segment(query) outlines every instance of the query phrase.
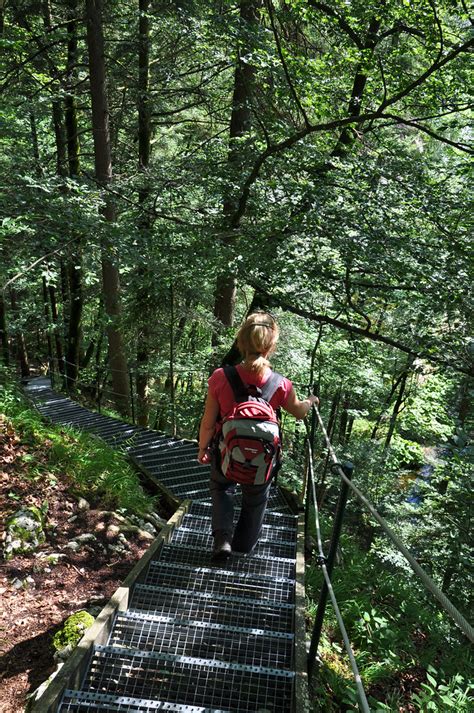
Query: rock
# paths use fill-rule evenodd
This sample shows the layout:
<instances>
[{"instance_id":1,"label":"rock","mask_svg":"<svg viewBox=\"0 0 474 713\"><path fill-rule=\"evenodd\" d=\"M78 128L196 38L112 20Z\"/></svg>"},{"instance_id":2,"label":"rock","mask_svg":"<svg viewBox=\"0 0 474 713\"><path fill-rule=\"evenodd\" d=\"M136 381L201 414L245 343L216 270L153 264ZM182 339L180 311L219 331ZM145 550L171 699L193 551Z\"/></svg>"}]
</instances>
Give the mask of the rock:
<instances>
[{"instance_id":1,"label":"rock","mask_svg":"<svg viewBox=\"0 0 474 713\"><path fill-rule=\"evenodd\" d=\"M155 535L145 530L139 529L137 533L138 537L142 540L144 540L151 541L155 539Z\"/></svg>"},{"instance_id":2,"label":"rock","mask_svg":"<svg viewBox=\"0 0 474 713\"><path fill-rule=\"evenodd\" d=\"M5 524L6 531L3 548L3 553L5 560L9 560L17 554L26 553L33 551L41 544L45 542L44 523L44 516L41 510L34 506L20 509L9 518L8 518Z\"/></svg>"},{"instance_id":3,"label":"rock","mask_svg":"<svg viewBox=\"0 0 474 713\"><path fill-rule=\"evenodd\" d=\"M90 509L90 504L82 497L78 498L78 502L77 506L80 511L86 511Z\"/></svg>"},{"instance_id":4,"label":"rock","mask_svg":"<svg viewBox=\"0 0 474 713\"><path fill-rule=\"evenodd\" d=\"M74 552L78 552L81 548L81 544L77 542L74 540L67 542L67 544L63 546L73 551Z\"/></svg>"},{"instance_id":5,"label":"rock","mask_svg":"<svg viewBox=\"0 0 474 713\"><path fill-rule=\"evenodd\" d=\"M53 657L55 661L63 661L63 662L69 658L73 651L75 647L75 645L71 644L67 645L61 649L55 652Z\"/></svg>"},{"instance_id":6,"label":"rock","mask_svg":"<svg viewBox=\"0 0 474 713\"><path fill-rule=\"evenodd\" d=\"M98 542L97 541L97 537L92 533L84 533L74 538L75 541L81 544L85 544Z\"/></svg>"},{"instance_id":7,"label":"rock","mask_svg":"<svg viewBox=\"0 0 474 713\"><path fill-rule=\"evenodd\" d=\"M16 578L12 580L12 585L15 590L19 590L23 588L23 581L18 578Z\"/></svg>"},{"instance_id":8,"label":"rock","mask_svg":"<svg viewBox=\"0 0 474 713\"><path fill-rule=\"evenodd\" d=\"M62 628L54 635L52 644L57 653L56 655L62 659L67 658L80 640L85 632L94 622L94 618L86 611L80 610L67 618Z\"/></svg>"},{"instance_id":9,"label":"rock","mask_svg":"<svg viewBox=\"0 0 474 713\"><path fill-rule=\"evenodd\" d=\"M107 529L106 534L107 539L114 539L119 535L120 531L120 527L116 525L109 525Z\"/></svg>"}]
</instances>

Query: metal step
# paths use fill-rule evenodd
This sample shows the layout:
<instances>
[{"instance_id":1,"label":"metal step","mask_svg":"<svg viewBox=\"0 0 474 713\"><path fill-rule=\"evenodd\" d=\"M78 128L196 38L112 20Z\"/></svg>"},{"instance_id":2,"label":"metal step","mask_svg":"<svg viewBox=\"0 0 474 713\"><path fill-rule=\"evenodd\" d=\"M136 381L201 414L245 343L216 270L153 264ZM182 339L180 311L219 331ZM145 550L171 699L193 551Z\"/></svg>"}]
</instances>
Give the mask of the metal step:
<instances>
[{"instance_id":1,"label":"metal step","mask_svg":"<svg viewBox=\"0 0 474 713\"><path fill-rule=\"evenodd\" d=\"M108 644L109 646L120 647L137 651L150 651L230 662L258 666L264 666L281 669L290 669L293 663L293 635L277 632L205 622L190 619L186 616L151 617L134 613L125 613L117 614Z\"/></svg>"},{"instance_id":2,"label":"metal step","mask_svg":"<svg viewBox=\"0 0 474 713\"><path fill-rule=\"evenodd\" d=\"M268 710L274 713L288 713L293 706L294 673L289 671L166 654L159 654L152 652L125 652L121 648L100 646L95 649L83 687L96 692L150 699L156 699L183 704L201 705L205 707L230 710L234 713L247 713L251 711Z\"/></svg>"},{"instance_id":3,"label":"metal step","mask_svg":"<svg viewBox=\"0 0 474 713\"><path fill-rule=\"evenodd\" d=\"M277 540L270 541L264 540L264 534L263 532L253 553L257 557L270 557L295 559L296 555L296 542L281 542ZM192 546L197 548L211 550L213 545L213 538L211 534L190 529L182 525L174 533L171 542L174 545L183 545Z\"/></svg>"},{"instance_id":4,"label":"metal step","mask_svg":"<svg viewBox=\"0 0 474 713\"><path fill-rule=\"evenodd\" d=\"M219 568L215 566L211 568L202 567L198 568L181 564L156 561L150 564L145 583L152 586L193 590L197 592L206 592L213 594L238 597L240 599L247 599L294 604L294 581L286 578L263 577Z\"/></svg>"},{"instance_id":5,"label":"metal step","mask_svg":"<svg viewBox=\"0 0 474 713\"><path fill-rule=\"evenodd\" d=\"M275 541L284 542L291 544L296 540L296 531L294 528L282 527L272 524L264 524L262 530L261 539L265 541ZM198 532L211 533L212 529L212 522L211 517L198 516L187 514L183 519L180 529L184 527ZM238 518L238 513L234 513L234 521L236 522Z\"/></svg>"},{"instance_id":6,"label":"metal step","mask_svg":"<svg viewBox=\"0 0 474 713\"><path fill-rule=\"evenodd\" d=\"M298 520L297 516L290 513L271 512L267 509L265 516L265 524L273 524L280 526L297 529L297 524ZM195 515L200 516L211 517L212 507L210 502L206 503L192 503L189 513Z\"/></svg>"},{"instance_id":7,"label":"metal step","mask_svg":"<svg viewBox=\"0 0 474 713\"><path fill-rule=\"evenodd\" d=\"M197 452L197 444L180 444L176 446L170 446L168 440L159 439L154 443L145 446L141 446L133 451L133 457L145 465L150 461L168 460L170 451L181 459L186 456L191 459L195 459Z\"/></svg>"},{"instance_id":8,"label":"metal step","mask_svg":"<svg viewBox=\"0 0 474 713\"><path fill-rule=\"evenodd\" d=\"M157 587L144 584L137 584L134 588L128 612L144 613L149 616L181 616L185 615L193 620L276 631L290 634L293 630L294 604L274 602L269 603L263 600L233 596L227 592L219 595L215 592L197 591L172 587Z\"/></svg>"},{"instance_id":9,"label":"metal step","mask_svg":"<svg viewBox=\"0 0 474 713\"><path fill-rule=\"evenodd\" d=\"M220 569L224 569L228 571L268 578L283 578L294 580L296 575L295 568L295 562L293 558L269 557L259 557L255 554L244 556L232 554L224 564L219 565ZM189 546L169 544L162 547L157 562L163 562L191 566L198 568L202 567L209 568L215 566L211 559L212 551L199 549L195 546Z\"/></svg>"},{"instance_id":10,"label":"metal step","mask_svg":"<svg viewBox=\"0 0 474 713\"><path fill-rule=\"evenodd\" d=\"M156 713L156 711L165 711L169 713L231 713L231 711L221 709L217 710L213 708L204 708L200 706L183 705L163 701L95 693L87 691L66 690L57 713Z\"/></svg>"}]
</instances>

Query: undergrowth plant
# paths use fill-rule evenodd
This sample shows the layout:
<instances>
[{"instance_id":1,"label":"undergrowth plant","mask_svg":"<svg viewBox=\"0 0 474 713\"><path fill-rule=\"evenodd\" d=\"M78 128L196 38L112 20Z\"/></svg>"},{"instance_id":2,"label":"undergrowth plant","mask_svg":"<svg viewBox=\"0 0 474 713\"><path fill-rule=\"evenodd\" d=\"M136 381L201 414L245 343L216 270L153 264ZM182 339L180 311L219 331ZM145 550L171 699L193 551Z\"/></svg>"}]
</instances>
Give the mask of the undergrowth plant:
<instances>
[{"instance_id":1,"label":"undergrowth plant","mask_svg":"<svg viewBox=\"0 0 474 713\"><path fill-rule=\"evenodd\" d=\"M106 508L121 508L139 514L147 512L156 505L156 497L145 493L140 483L138 474L128 462L123 454L112 449L99 439L91 435L63 426L56 426L45 422L39 413L25 398L18 387L2 373L3 388L0 397L0 412L21 435L23 441L33 448L38 447L47 448L48 462L47 468L49 481L66 476L71 479L76 494L99 502ZM31 463L30 476L44 475L45 467Z\"/></svg>"}]
</instances>

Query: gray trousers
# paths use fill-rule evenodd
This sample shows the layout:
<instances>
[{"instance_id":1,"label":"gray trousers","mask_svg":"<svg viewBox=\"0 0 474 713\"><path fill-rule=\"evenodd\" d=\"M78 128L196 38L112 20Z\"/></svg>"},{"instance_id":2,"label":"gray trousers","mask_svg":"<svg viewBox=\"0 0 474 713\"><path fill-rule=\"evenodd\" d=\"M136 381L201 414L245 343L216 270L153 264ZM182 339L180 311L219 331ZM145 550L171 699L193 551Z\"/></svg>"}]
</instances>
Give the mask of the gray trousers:
<instances>
[{"instance_id":1,"label":"gray trousers","mask_svg":"<svg viewBox=\"0 0 474 713\"><path fill-rule=\"evenodd\" d=\"M223 475L214 457L211 470L210 488L212 503L212 534L219 530L224 531L232 538L232 550L237 552L248 553L252 551L259 539L263 523L267 502L270 494L271 478L264 485L253 485L245 484L240 486L242 491L242 506L239 518L234 531L233 523L234 511L234 501L236 489L236 483L228 479Z\"/></svg>"}]
</instances>

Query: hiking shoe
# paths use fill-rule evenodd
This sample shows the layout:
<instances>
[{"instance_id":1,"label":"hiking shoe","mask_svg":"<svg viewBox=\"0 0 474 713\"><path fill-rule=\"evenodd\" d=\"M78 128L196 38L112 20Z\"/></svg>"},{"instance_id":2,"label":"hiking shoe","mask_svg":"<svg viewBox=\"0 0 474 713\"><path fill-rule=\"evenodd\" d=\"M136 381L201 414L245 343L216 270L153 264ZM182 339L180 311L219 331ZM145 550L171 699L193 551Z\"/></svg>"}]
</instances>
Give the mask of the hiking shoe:
<instances>
[{"instance_id":1,"label":"hiking shoe","mask_svg":"<svg viewBox=\"0 0 474 713\"><path fill-rule=\"evenodd\" d=\"M230 540L228 533L222 530L219 530L214 533L214 544L211 559L215 562L222 562L227 560L231 554L232 550Z\"/></svg>"}]
</instances>

